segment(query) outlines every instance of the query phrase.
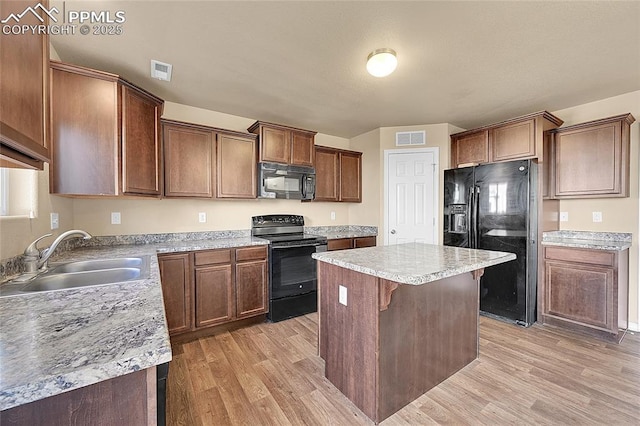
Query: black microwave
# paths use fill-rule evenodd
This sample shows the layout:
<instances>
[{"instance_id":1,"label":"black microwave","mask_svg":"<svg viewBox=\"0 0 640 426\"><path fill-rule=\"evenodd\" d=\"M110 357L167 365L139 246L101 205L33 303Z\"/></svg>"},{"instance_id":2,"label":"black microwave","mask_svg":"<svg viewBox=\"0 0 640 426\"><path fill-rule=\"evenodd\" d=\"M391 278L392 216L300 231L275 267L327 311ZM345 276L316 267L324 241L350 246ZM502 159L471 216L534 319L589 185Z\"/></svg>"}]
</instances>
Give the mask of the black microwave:
<instances>
[{"instance_id":1,"label":"black microwave","mask_svg":"<svg viewBox=\"0 0 640 426\"><path fill-rule=\"evenodd\" d=\"M313 200L315 196L315 188L316 178L315 169L311 167L288 165L262 162L258 164L258 198L265 198L289 199L304 200Z\"/></svg>"}]
</instances>

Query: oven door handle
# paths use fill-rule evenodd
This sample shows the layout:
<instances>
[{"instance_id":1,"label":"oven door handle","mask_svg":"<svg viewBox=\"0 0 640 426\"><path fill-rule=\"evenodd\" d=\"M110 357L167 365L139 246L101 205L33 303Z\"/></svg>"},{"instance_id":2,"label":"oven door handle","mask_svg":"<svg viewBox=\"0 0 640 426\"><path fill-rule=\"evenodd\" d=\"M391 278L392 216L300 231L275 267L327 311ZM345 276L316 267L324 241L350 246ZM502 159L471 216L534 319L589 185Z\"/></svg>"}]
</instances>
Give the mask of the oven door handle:
<instances>
[{"instance_id":1,"label":"oven door handle","mask_svg":"<svg viewBox=\"0 0 640 426\"><path fill-rule=\"evenodd\" d=\"M326 245L326 243L316 243L312 244L300 244L281 246L273 246L272 244L272 249L277 250L281 249L296 248L311 247L315 247L319 246Z\"/></svg>"}]
</instances>

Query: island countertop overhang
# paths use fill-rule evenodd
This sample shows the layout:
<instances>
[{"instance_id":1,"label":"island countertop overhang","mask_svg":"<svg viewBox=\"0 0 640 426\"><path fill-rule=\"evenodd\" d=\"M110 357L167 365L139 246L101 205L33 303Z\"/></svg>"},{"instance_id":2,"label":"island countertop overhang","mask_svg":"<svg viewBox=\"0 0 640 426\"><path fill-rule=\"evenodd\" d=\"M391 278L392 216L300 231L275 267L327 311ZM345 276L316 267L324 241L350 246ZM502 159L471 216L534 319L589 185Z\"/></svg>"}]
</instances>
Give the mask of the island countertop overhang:
<instances>
[{"instance_id":1,"label":"island countertop overhang","mask_svg":"<svg viewBox=\"0 0 640 426\"><path fill-rule=\"evenodd\" d=\"M468 272L511 261L516 259L516 255L512 253L464 248L418 243L407 243L396 245L371 247L366 248L317 253L311 255L317 260L369 275L404 284L419 285Z\"/></svg>"}]
</instances>

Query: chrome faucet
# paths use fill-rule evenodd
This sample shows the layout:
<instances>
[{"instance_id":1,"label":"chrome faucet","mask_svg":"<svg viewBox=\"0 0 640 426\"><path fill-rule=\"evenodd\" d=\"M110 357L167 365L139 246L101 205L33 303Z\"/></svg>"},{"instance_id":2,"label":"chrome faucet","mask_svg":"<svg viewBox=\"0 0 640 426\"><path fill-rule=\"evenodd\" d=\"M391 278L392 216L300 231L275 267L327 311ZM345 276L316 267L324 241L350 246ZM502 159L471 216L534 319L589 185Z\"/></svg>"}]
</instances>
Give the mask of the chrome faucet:
<instances>
[{"instance_id":1,"label":"chrome faucet","mask_svg":"<svg viewBox=\"0 0 640 426\"><path fill-rule=\"evenodd\" d=\"M36 243L43 239L52 236L52 234L47 234L38 238L27 247L24 252L25 273L35 274L41 269L46 269L48 260L60 243L66 238L74 236L81 236L86 240L93 238L90 234L82 230L69 230L59 235L53 242L49 248L42 251L42 257Z\"/></svg>"}]
</instances>

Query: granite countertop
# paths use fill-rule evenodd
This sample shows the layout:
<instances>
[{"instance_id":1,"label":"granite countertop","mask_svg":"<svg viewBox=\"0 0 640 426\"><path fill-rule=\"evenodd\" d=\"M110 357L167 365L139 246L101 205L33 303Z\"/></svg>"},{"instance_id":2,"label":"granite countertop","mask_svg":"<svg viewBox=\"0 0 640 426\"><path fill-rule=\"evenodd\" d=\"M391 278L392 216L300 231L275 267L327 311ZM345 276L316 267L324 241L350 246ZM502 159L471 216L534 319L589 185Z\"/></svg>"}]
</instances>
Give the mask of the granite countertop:
<instances>
[{"instance_id":1,"label":"granite countertop","mask_svg":"<svg viewBox=\"0 0 640 426\"><path fill-rule=\"evenodd\" d=\"M317 260L359 272L404 284L419 285L517 259L513 253L471 249L418 243L399 244L399 245L381 246L332 252L316 253L312 255Z\"/></svg>"},{"instance_id":2,"label":"granite countertop","mask_svg":"<svg viewBox=\"0 0 640 426\"><path fill-rule=\"evenodd\" d=\"M632 233L626 233L602 232L578 231L564 231L552 231L543 233L542 245L601 250L620 251L630 248L632 244Z\"/></svg>"},{"instance_id":3,"label":"granite countertop","mask_svg":"<svg viewBox=\"0 0 640 426\"><path fill-rule=\"evenodd\" d=\"M330 239L353 238L364 237L377 236L377 227L369 226L346 225L344 226L329 226L305 227L305 233L323 236L330 240Z\"/></svg>"},{"instance_id":4,"label":"granite countertop","mask_svg":"<svg viewBox=\"0 0 640 426\"><path fill-rule=\"evenodd\" d=\"M156 253L164 253L269 244L266 240L245 236L202 240L161 242L150 244L86 247L64 252L52 258L50 262L65 262L92 259L148 255L150 260L150 278L126 282L48 292L26 293L0 298L0 410L7 409L170 361L172 356L164 309L157 257Z\"/></svg>"}]
</instances>

